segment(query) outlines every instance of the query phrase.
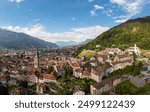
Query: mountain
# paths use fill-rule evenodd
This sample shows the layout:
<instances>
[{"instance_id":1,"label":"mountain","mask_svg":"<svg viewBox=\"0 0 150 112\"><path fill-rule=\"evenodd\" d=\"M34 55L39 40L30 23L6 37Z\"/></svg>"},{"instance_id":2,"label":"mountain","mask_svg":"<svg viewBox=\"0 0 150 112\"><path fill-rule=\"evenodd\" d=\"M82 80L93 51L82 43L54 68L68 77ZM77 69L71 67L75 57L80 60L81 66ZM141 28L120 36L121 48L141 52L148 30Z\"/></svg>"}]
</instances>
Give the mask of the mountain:
<instances>
[{"instance_id":1,"label":"mountain","mask_svg":"<svg viewBox=\"0 0 150 112\"><path fill-rule=\"evenodd\" d=\"M70 41L65 42L63 41L56 41L58 42L54 43L60 47L64 47L71 46L78 45L78 42Z\"/></svg>"},{"instance_id":2,"label":"mountain","mask_svg":"<svg viewBox=\"0 0 150 112\"><path fill-rule=\"evenodd\" d=\"M86 39L86 40L80 43L79 44L79 45L83 45L88 43L93 40L91 39Z\"/></svg>"},{"instance_id":3,"label":"mountain","mask_svg":"<svg viewBox=\"0 0 150 112\"><path fill-rule=\"evenodd\" d=\"M60 47L65 47L70 46L81 45L86 44L92 40L93 39L88 39L84 41L79 43L78 42L70 41L65 42L63 41L56 41L58 42L54 43Z\"/></svg>"},{"instance_id":4,"label":"mountain","mask_svg":"<svg viewBox=\"0 0 150 112\"><path fill-rule=\"evenodd\" d=\"M101 50L106 48L107 47L118 47L122 49L128 48L130 46L134 46L132 45L137 44L140 48L145 49L150 49L150 16L145 16L147 17L143 17L135 19L129 20L126 22L114 27L100 35L95 39L87 44L80 47L78 53L79 53L84 49L89 49L93 50L97 49ZM96 45L102 46L100 48L96 48Z\"/></svg>"},{"instance_id":5,"label":"mountain","mask_svg":"<svg viewBox=\"0 0 150 112\"><path fill-rule=\"evenodd\" d=\"M42 48L47 48L47 47L52 48L56 48L59 47L55 44L48 42L42 40L35 37L33 37L23 33L18 33L10 31L4 29L0 29L0 49L27 49L35 47Z\"/></svg>"}]
</instances>

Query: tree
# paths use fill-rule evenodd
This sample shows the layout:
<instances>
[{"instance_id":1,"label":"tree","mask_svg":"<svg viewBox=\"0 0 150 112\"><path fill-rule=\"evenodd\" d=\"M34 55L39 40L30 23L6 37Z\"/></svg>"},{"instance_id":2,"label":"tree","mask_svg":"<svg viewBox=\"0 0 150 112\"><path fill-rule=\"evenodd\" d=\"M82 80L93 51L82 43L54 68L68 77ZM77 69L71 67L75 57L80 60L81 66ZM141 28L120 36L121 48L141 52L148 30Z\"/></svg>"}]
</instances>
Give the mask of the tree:
<instances>
[{"instance_id":1,"label":"tree","mask_svg":"<svg viewBox=\"0 0 150 112\"><path fill-rule=\"evenodd\" d=\"M1 85L0 86L0 95L9 95L8 90L7 88Z\"/></svg>"},{"instance_id":2,"label":"tree","mask_svg":"<svg viewBox=\"0 0 150 112\"><path fill-rule=\"evenodd\" d=\"M135 66L133 70L133 75L135 76L140 74L140 68L137 66Z\"/></svg>"},{"instance_id":3,"label":"tree","mask_svg":"<svg viewBox=\"0 0 150 112\"><path fill-rule=\"evenodd\" d=\"M135 52L133 52L133 60L136 61L137 56Z\"/></svg>"},{"instance_id":4,"label":"tree","mask_svg":"<svg viewBox=\"0 0 150 112\"><path fill-rule=\"evenodd\" d=\"M131 84L129 80L125 81L121 83L115 87L115 92L121 95L126 94L128 94L133 95L137 93L135 92L139 89L137 87L132 84Z\"/></svg>"},{"instance_id":5,"label":"tree","mask_svg":"<svg viewBox=\"0 0 150 112\"><path fill-rule=\"evenodd\" d=\"M142 65L142 62L136 61L138 62L134 62L133 66L134 64L133 74L131 75L135 75L133 76L138 75L140 74L140 70Z\"/></svg>"},{"instance_id":6,"label":"tree","mask_svg":"<svg viewBox=\"0 0 150 112\"><path fill-rule=\"evenodd\" d=\"M109 92L102 92L101 95L109 95Z\"/></svg>"},{"instance_id":7,"label":"tree","mask_svg":"<svg viewBox=\"0 0 150 112\"><path fill-rule=\"evenodd\" d=\"M28 82L26 81L18 81L19 86L26 88L27 88L28 84Z\"/></svg>"},{"instance_id":8,"label":"tree","mask_svg":"<svg viewBox=\"0 0 150 112\"><path fill-rule=\"evenodd\" d=\"M54 68L51 66L47 69L47 73L50 74L53 72Z\"/></svg>"}]
</instances>

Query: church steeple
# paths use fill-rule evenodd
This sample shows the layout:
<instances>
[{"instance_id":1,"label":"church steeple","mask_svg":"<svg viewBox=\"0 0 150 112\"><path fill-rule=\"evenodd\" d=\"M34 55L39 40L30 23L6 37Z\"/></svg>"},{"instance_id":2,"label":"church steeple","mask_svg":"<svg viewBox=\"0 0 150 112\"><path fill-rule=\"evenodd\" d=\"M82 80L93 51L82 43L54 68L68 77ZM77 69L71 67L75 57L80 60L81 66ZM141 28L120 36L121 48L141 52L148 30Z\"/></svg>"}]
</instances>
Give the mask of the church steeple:
<instances>
[{"instance_id":1,"label":"church steeple","mask_svg":"<svg viewBox=\"0 0 150 112\"><path fill-rule=\"evenodd\" d=\"M34 58L34 67L37 68L39 67L39 56L38 47L36 50L36 54Z\"/></svg>"}]
</instances>

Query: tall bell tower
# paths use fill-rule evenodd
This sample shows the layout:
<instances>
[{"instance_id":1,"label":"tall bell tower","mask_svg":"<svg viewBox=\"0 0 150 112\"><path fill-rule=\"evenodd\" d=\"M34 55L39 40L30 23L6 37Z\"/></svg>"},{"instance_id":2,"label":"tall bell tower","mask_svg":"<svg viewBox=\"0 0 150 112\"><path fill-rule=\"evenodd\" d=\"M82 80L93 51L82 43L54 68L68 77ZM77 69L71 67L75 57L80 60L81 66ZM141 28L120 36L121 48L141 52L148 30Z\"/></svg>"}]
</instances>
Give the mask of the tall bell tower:
<instances>
[{"instance_id":1,"label":"tall bell tower","mask_svg":"<svg viewBox=\"0 0 150 112\"><path fill-rule=\"evenodd\" d=\"M39 55L38 48L36 48L36 53L34 59L34 67L37 68L39 67Z\"/></svg>"}]
</instances>

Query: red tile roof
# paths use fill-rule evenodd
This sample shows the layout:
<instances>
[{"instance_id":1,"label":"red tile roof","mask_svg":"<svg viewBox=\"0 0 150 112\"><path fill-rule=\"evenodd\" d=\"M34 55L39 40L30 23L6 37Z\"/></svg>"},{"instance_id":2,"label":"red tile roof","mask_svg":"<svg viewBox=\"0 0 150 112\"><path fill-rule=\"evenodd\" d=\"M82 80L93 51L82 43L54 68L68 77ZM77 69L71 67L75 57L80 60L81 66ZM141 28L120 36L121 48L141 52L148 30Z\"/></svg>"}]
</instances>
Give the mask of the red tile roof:
<instances>
[{"instance_id":1,"label":"red tile roof","mask_svg":"<svg viewBox=\"0 0 150 112\"><path fill-rule=\"evenodd\" d=\"M83 72L83 76L90 76L90 74L88 70L84 70Z\"/></svg>"},{"instance_id":2,"label":"red tile roof","mask_svg":"<svg viewBox=\"0 0 150 112\"><path fill-rule=\"evenodd\" d=\"M72 66L75 67L80 67L80 64L78 63L73 63Z\"/></svg>"},{"instance_id":3,"label":"red tile roof","mask_svg":"<svg viewBox=\"0 0 150 112\"><path fill-rule=\"evenodd\" d=\"M43 78L47 79L56 80L55 76L52 74L43 74Z\"/></svg>"},{"instance_id":4,"label":"red tile roof","mask_svg":"<svg viewBox=\"0 0 150 112\"><path fill-rule=\"evenodd\" d=\"M41 89L42 88L45 86L43 83L39 83L38 85Z\"/></svg>"}]
</instances>

